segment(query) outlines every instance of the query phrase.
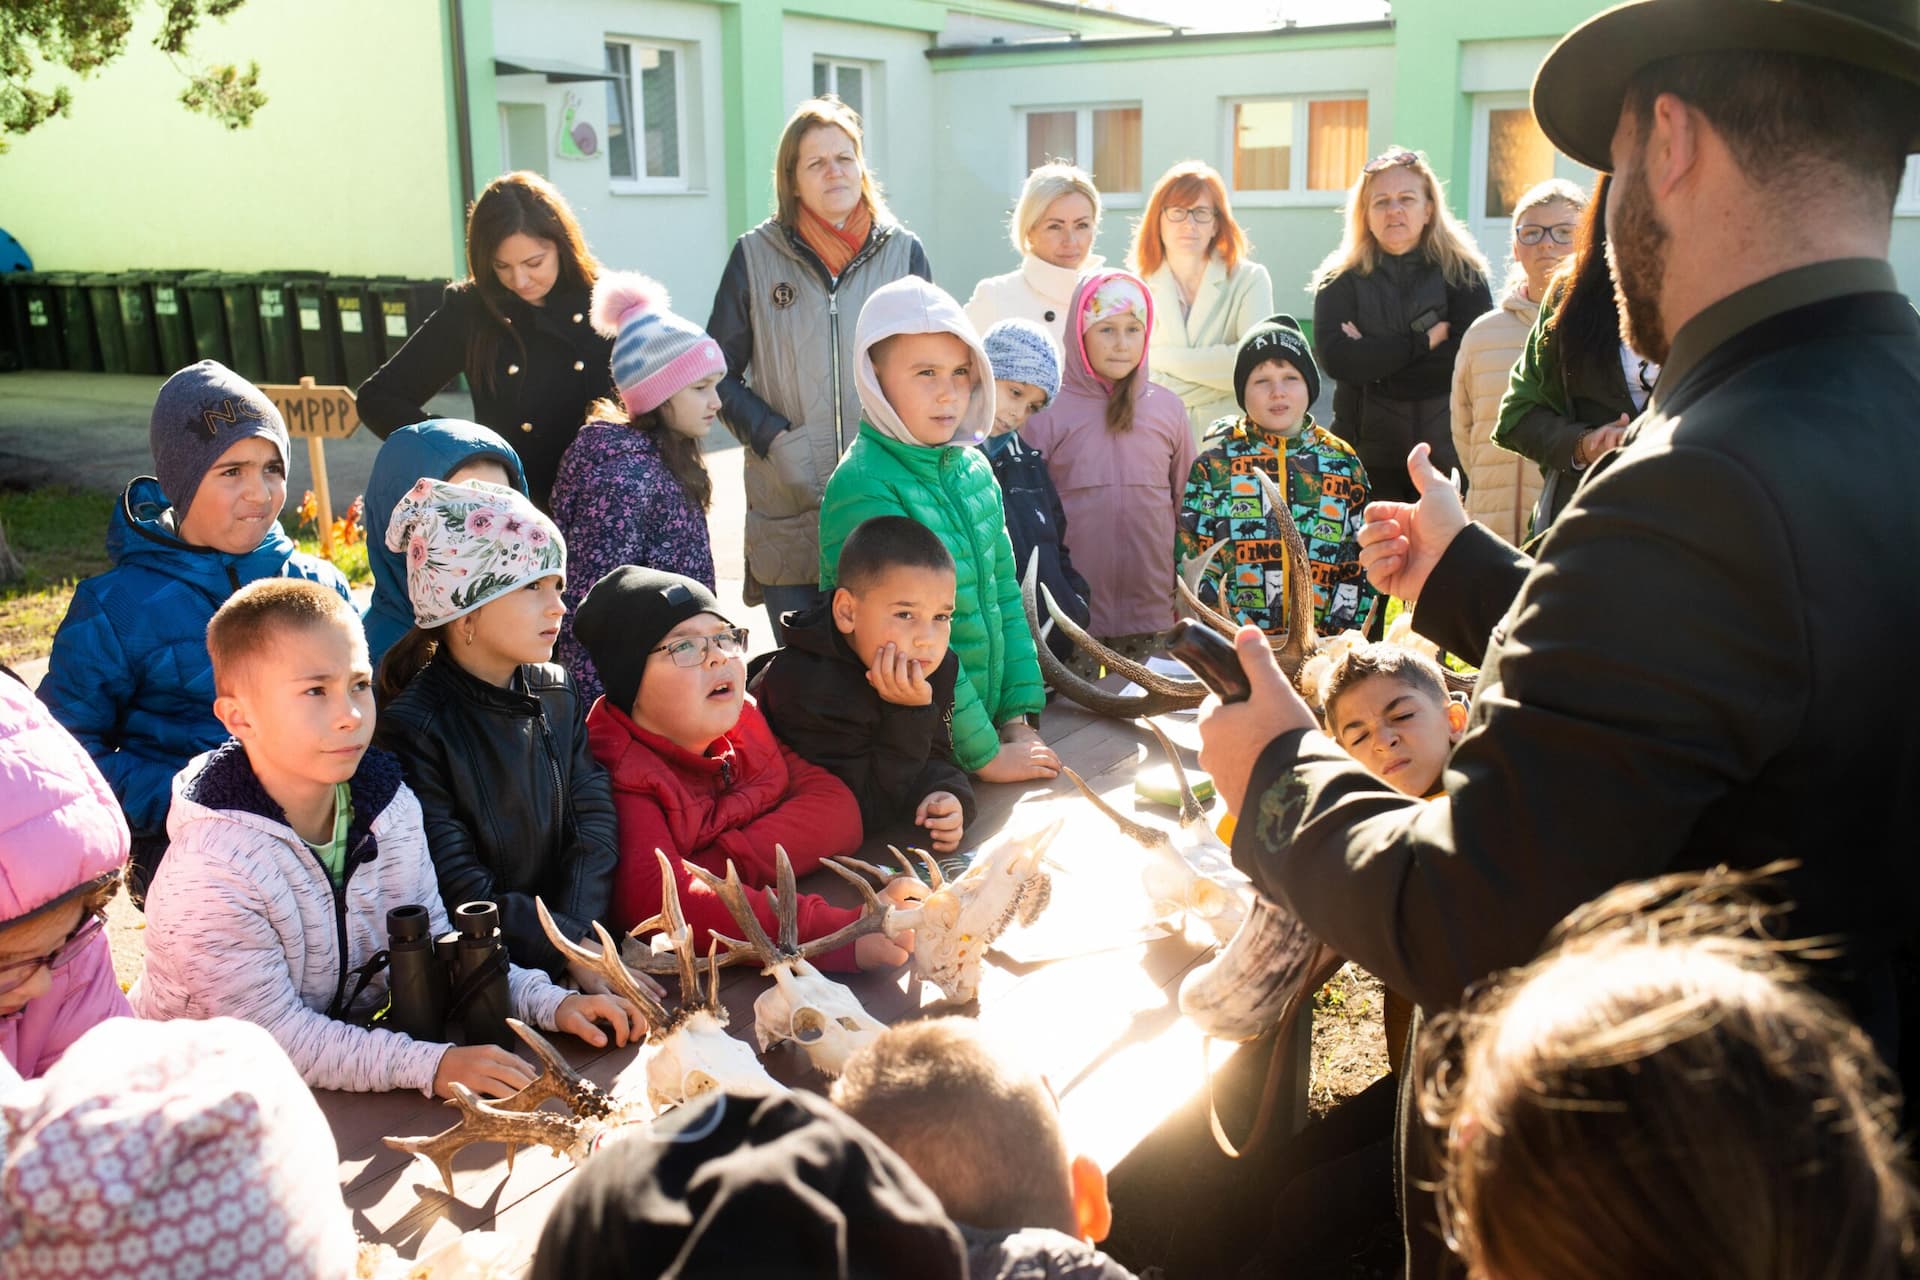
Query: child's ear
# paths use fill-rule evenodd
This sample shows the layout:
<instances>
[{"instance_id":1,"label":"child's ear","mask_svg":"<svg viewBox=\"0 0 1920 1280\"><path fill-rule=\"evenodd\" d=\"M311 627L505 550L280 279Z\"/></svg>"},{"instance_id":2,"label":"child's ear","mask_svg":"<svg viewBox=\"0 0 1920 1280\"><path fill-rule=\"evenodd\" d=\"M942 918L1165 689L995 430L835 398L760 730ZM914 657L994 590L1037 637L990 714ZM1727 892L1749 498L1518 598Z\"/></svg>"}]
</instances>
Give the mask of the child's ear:
<instances>
[{"instance_id":1,"label":"child's ear","mask_svg":"<svg viewBox=\"0 0 1920 1280\"><path fill-rule=\"evenodd\" d=\"M852 592L845 588L835 588L831 604L831 614L837 630L844 635L852 635L854 628L854 614L856 602Z\"/></svg>"},{"instance_id":2,"label":"child's ear","mask_svg":"<svg viewBox=\"0 0 1920 1280\"><path fill-rule=\"evenodd\" d=\"M1105 1174L1099 1165L1088 1156L1076 1154L1070 1162L1070 1176L1076 1224L1076 1235L1091 1244L1098 1244L1106 1238L1112 1227L1112 1211Z\"/></svg>"},{"instance_id":3,"label":"child's ear","mask_svg":"<svg viewBox=\"0 0 1920 1280\"><path fill-rule=\"evenodd\" d=\"M216 717L233 737L244 741L252 729L250 714L241 698L231 693L217 695L213 705L213 711Z\"/></svg>"},{"instance_id":4,"label":"child's ear","mask_svg":"<svg viewBox=\"0 0 1920 1280\"><path fill-rule=\"evenodd\" d=\"M1456 698L1450 698L1446 706L1446 714L1449 727L1449 743L1457 743L1463 734L1468 721L1468 707L1465 702Z\"/></svg>"}]
</instances>

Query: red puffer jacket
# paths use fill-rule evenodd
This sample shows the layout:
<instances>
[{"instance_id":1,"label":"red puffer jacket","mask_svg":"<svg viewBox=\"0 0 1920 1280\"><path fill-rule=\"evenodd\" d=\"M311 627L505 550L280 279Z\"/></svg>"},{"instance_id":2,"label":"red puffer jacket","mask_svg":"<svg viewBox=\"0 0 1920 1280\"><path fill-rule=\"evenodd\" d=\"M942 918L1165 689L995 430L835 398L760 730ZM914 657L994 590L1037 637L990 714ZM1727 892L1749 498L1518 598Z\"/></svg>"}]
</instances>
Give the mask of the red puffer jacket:
<instances>
[{"instance_id":1,"label":"red puffer jacket","mask_svg":"<svg viewBox=\"0 0 1920 1280\"><path fill-rule=\"evenodd\" d=\"M655 848L665 851L677 872L680 898L698 950L704 954L711 929L737 936L738 928L721 900L684 869L683 858L723 876L730 859L745 884L764 887L775 880L775 844L785 849L797 875L808 875L826 857L854 852L861 844L862 828L856 799L843 783L781 745L750 697L735 728L698 755L636 725L628 715L601 698L587 719L590 748L611 776L621 846L613 896L614 923L623 931L661 911L662 884ZM798 896L799 935L803 941L828 934L858 918L859 910L836 908L814 894ZM769 934L777 927L765 893L755 890L746 895ZM854 969L851 945L817 958L821 969Z\"/></svg>"}]
</instances>

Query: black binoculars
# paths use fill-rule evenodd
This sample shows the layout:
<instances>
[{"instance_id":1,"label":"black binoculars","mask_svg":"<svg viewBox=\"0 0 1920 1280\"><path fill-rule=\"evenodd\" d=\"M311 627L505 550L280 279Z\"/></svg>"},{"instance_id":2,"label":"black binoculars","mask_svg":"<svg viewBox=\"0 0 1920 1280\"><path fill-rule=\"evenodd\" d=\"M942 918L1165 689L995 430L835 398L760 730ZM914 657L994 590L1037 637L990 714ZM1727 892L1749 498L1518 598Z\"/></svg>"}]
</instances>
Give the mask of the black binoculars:
<instances>
[{"instance_id":1,"label":"black binoculars","mask_svg":"<svg viewBox=\"0 0 1920 1280\"><path fill-rule=\"evenodd\" d=\"M498 908L490 901L464 902L452 912L453 931L434 939L427 907L414 903L388 911L390 1000L383 1026L418 1040L469 1045L494 1044L512 1048L516 1041L505 1020L510 1016L508 951L500 937Z\"/></svg>"}]
</instances>

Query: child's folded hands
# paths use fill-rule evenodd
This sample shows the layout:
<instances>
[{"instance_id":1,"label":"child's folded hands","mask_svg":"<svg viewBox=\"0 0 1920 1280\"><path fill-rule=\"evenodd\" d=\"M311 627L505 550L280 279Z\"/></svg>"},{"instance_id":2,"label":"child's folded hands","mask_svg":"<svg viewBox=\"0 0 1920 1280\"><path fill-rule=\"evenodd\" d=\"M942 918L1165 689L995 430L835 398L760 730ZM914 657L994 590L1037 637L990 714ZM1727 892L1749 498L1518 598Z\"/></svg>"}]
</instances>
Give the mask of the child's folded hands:
<instances>
[{"instance_id":1,"label":"child's folded hands","mask_svg":"<svg viewBox=\"0 0 1920 1280\"><path fill-rule=\"evenodd\" d=\"M957 849L963 833L963 810L958 798L948 791L930 792L920 803L914 817L915 824L927 829L932 852L949 853Z\"/></svg>"}]
</instances>

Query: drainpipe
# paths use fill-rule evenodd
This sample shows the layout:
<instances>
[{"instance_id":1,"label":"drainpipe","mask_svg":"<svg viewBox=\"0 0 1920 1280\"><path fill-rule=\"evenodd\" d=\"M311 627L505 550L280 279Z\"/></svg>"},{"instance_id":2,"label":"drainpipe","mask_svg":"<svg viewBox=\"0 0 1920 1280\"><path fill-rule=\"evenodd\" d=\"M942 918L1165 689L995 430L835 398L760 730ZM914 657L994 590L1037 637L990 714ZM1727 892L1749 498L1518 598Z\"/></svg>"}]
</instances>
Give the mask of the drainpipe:
<instances>
[{"instance_id":1,"label":"drainpipe","mask_svg":"<svg viewBox=\"0 0 1920 1280\"><path fill-rule=\"evenodd\" d=\"M472 140L462 0L448 0L449 41L452 51L452 86L462 199L462 216L471 207L476 195L472 147Z\"/></svg>"}]
</instances>

